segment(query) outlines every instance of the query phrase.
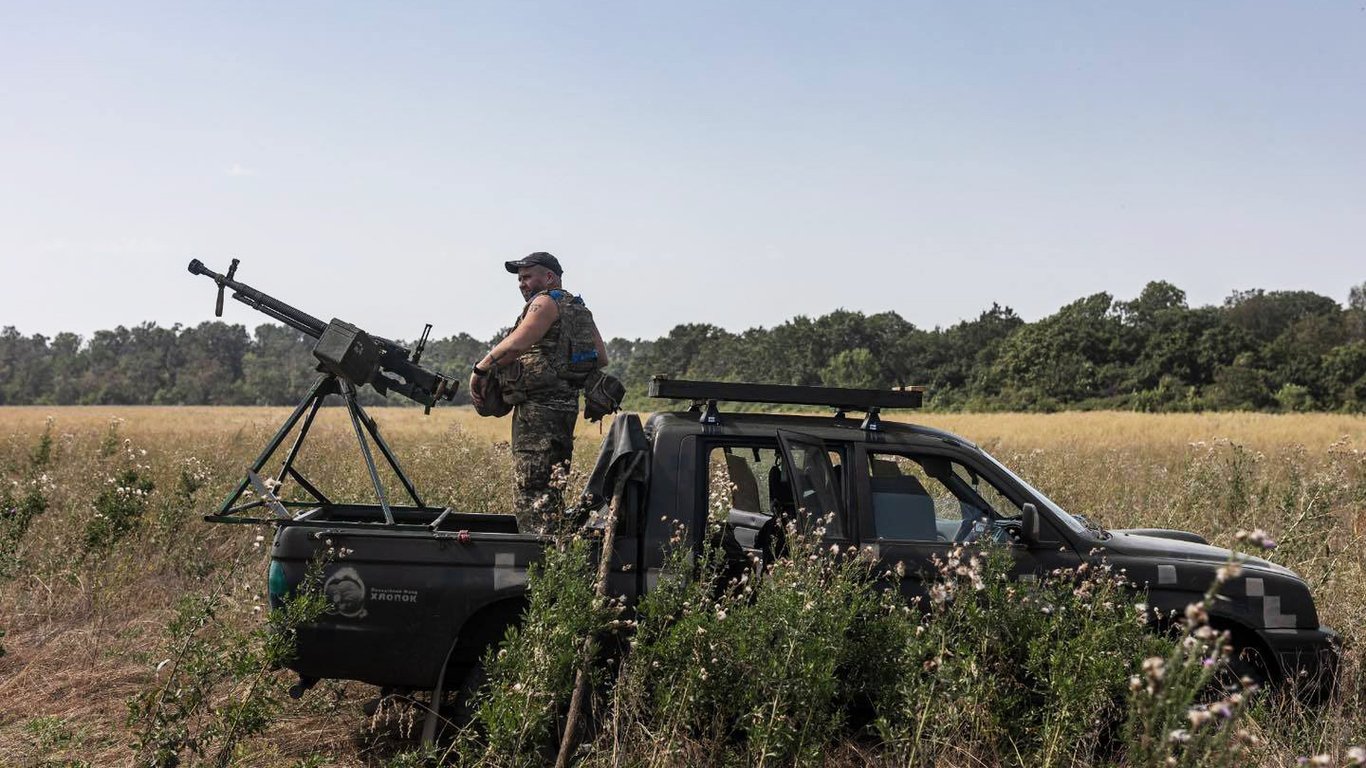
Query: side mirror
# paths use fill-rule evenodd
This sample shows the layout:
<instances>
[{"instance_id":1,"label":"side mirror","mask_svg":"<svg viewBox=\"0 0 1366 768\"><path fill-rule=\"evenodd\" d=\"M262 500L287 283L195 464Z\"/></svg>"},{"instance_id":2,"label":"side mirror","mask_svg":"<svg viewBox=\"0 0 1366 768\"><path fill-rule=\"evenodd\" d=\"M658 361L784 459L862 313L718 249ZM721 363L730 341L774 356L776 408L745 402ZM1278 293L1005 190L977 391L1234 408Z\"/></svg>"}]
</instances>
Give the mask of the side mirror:
<instances>
[{"instance_id":1,"label":"side mirror","mask_svg":"<svg viewBox=\"0 0 1366 768\"><path fill-rule=\"evenodd\" d=\"M1022 508L1021 521L1021 540L1027 544L1036 544L1039 540L1040 530L1039 513L1034 503L1025 503Z\"/></svg>"}]
</instances>

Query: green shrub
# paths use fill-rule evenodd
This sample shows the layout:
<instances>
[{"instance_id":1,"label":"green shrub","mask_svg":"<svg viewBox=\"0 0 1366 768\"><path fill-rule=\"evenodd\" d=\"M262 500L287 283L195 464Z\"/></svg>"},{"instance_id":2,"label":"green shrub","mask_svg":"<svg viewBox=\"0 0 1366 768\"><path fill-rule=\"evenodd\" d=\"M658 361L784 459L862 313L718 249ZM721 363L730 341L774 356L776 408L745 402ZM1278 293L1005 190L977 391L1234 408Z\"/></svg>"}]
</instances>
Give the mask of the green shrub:
<instances>
[{"instance_id":1,"label":"green shrub","mask_svg":"<svg viewBox=\"0 0 1366 768\"><path fill-rule=\"evenodd\" d=\"M141 520L148 504L148 497L154 489L153 481L139 474L138 469L124 469L117 474L94 502L95 514L85 528L85 550L92 553L105 551L136 527Z\"/></svg>"},{"instance_id":2,"label":"green shrub","mask_svg":"<svg viewBox=\"0 0 1366 768\"><path fill-rule=\"evenodd\" d=\"M963 750L997 764L1064 765L1097 753L1120 718L1126 677L1157 639L1145 634L1123 576L1085 564L1075 571L1056 571L1035 581L1011 581L1012 557L1002 549L988 547L979 552L957 549L941 562L925 598L929 612L912 621L893 671L895 684L886 686L876 705L876 729L890 751L907 764L928 764Z\"/></svg>"},{"instance_id":3,"label":"green shrub","mask_svg":"<svg viewBox=\"0 0 1366 768\"><path fill-rule=\"evenodd\" d=\"M21 497L16 500L9 489L0 490L0 579L11 577L16 573L20 564L19 548L34 519L48 509L48 502L40 480L33 480L28 482Z\"/></svg>"},{"instance_id":4,"label":"green shrub","mask_svg":"<svg viewBox=\"0 0 1366 768\"><path fill-rule=\"evenodd\" d=\"M843 730L849 708L868 679L862 664L885 634L876 622L889 609L876 590L869 562L854 553L822 548L816 538L790 529L788 556L727 578L733 564L719 547L706 547L695 576L681 547L654 591L644 598L639 608L639 629L623 667L614 706L636 719L637 734L650 733L669 742L735 743L751 764L815 763Z\"/></svg>"},{"instance_id":5,"label":"green shrub","mask_svg":"<svg viewBox=\"0 0 1366 768\"><path fill-rule=\"evenodd\" d=\"M30 455L30 465L36 473L48 467L53 457L53 450L52 429L55 421L52 417L48 417L38 441Z\"/></svg>"},{"instance_id":6,"label":"green shrub","mask_svg":"<svg viewBox=\"0 0 1366 768\"><path fill-rule=\"evenodd\" d=\"M124 441L120 436L120 426L124 420L116 417L111 419L101 440L99 448L99 454L101 458L109 458L115 455L123 445Z\"/></svg>"},{"instance_id":7,"label":"green shrub","mask_svg":"<svg viewBox=\"0 0 1366 768\"><path fill-rule=\"evenodd\" d=\"M511 626L497 649L492 649L483 661L488 678L475 714L476 729L467 730L459 747L467 762L493 766L538 766L546 763L546 755L558 742L557 724L571 697L582 642L607 628L615 611L595 593L592 542L577 537L560 546L547 548L543 561L528 569L528 606L519 625Z\"/></svg>"},{"instance_id":8,"label":"green shrub","mask_svg":"<svg viewBox=\"0 0 1366 768\"><path fill-rule=\"evenodd\" d=\"M1305 412L1314 410L1316 405L1309 388L1298 384L1286 383L1273 395L1282 410L1289 412Z\"/></svg>"},{"instance_id":9,"label":"green shrub","mask_svg":"<svg viewBox=\"0 0 1366 768\"><path fill-rule=\"evenodd\" d=\"M167 629L166 657L156 664L155 684L128 700L127 726L134 729L132 744L139 765L171 768L190 755L222 766L231 764L243 739L262 732L283 708L284 678L278 672L294 655L298 627L318 619L328 606L319 586L324 560L311 562L302 586L268 614L266 625L244 632L236 627L226 614L233 601L228 593L238 567L229 568L217 591L182 598Z\"/></svg>"},{"instance_id":10,"label":"green shrub","mask_svg":"<svg viewBox=\"0 0 1366 768\"><path fill-rule=\"evenodd\" d=\"M611 697L612 715L599 752L631 755L643 762L763 765L818 764L860 727L880 742L879 751L897 764L926 765L972 757L995 765L1070 765L1116 750L1129 679L1146 656L1163 652L1170 643L1147 632L1123 577L1102 566L1055 572L1033 582L1010 579L1012 558L1003 548L957 549L931 573L921 612L906 603L895 586L904 574L877 572L864 554L843 552L790 530L788 554L767 566L725 578L727 560L712 546L694 563L680 546L656 587L639 605L638 626Z\"/></svg>"}]
</instances>

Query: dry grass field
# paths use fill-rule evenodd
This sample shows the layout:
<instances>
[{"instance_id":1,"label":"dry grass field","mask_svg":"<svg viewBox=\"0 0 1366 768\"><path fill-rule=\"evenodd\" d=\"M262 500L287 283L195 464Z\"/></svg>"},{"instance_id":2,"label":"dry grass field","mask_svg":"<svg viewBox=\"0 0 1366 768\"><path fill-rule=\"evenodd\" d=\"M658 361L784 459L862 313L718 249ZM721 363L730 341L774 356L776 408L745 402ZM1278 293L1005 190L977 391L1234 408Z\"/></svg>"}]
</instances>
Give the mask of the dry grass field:
<instances>
[{"instance_id":1,"label":"dry grass field","mask_svg":"<svg viewBox=\"0 0 1366 768\"><path fill-rule=\"evenodd\" d=\"M0 766L133 765L138 724L127 724L129 699L153 687L178 638L167 627L184 596L216 592L225 598L219 620L242 638L260 626L267 559L255 527L205 524L199 516L215 507L289 411L277 408L129 407L85 408L0 407L0 500L9 506L0 535L0 755ZM1225 546L1238 528L1266 528L1281 544L1270 557L1302 573L1319 601L1321 621L1338 629L1349 641L1339 698L1320 711L1265 714L1254 721L1264 741L1257 764L1294 765L1297 757L1328 753L1340 765L1347 746L1366 742L1361 653L1355 641L1366 634L1366 417L1330 415L1062 413L1058 414L924 414L915 421L959 433L991 451L1069 510L1086 513L1111 527L1164 526L1196 531ZM510 506L507 421L480 419L467 409L439 409L424 417L419 409L373 409L373 414L429 502L472 511L506 512ZM233 754L235 765L384 765L404 743L392 723L371 723L358 709L371 690L355 684L322 684L299 702L287 702L265 734L244 741ZM321 416L301 466L336 497L363 497L368 485L343 412L331 408ZM590 465L599 437L598 425L580 425L576 467Z\"/></svg>"}]
</instances>

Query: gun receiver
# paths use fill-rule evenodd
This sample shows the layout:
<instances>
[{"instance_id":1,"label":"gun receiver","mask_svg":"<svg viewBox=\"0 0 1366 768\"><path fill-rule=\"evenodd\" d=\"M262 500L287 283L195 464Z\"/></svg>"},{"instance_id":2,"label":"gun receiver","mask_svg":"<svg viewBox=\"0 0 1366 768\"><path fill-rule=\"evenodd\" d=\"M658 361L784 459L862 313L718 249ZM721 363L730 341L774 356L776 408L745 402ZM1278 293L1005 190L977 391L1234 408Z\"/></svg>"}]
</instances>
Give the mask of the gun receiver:
<instances>
[{"instance_id":1,"label":"gun receiver","mask_svg":"<svg viewBox=\"0 0 1366 768\"><path fill-rule=\"evenodd\" d=\"M224 288L231 289L233 298L316 340L313 353L319 362L319 370L349 382L357 387L368 384L381 394L393 391L422 404L427 412L440 400L452 400L458 388L458 381L419 365L420 351L415 355L407 348L393 341L369 334L355 326L335 318L330 322L325 322L235 279L238 260L234 258L225 276L206 267L198 258L188 264L189 273L210 277L219 287L215 314L221 317Z\"/></svg>"}]
</instances>

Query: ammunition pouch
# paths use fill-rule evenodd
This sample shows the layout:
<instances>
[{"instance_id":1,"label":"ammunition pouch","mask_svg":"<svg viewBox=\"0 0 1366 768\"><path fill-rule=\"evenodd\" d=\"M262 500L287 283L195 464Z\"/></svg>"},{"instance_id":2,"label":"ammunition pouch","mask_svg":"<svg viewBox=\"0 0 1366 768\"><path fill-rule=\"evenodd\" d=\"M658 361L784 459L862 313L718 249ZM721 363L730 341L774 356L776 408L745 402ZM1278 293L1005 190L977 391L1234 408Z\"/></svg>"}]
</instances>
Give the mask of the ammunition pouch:
<instances>
[{"instance_id":1,"label":"ammunition pouch","mask_svg":"<svg viewBox=\"0 0 1366 768\"><path fill-rule=\"evenodd\" d=\"M567 293L551 292L560 309L559 330L555 354L558 377L578 387L586 387L588 379L599 367L599 357L595 340L597 333L593 315L580 298Z\"/></svg>"},{"instance_id":2,"label":"ammunition pouch","mask_svg":"<svg viewBox=\"0 0 1366 768\"><path fill-rule=\"evenodd\" d=\"M496 366L491 378L497 379L505 403L509 405L515 405L525 402L527 398L526 390L522 387L523 367L521 361L514 359L506 364Z\"/></svg>"},{"instance_id":3,"label":"ammunition pouch","mask_svg":"<svg viewBox=\"0 0 1366 768\"><path fill-rule=\"evenodd\" d=\"M513 404L505 398L503 384L496 371L485 378L483 389L483 405L476 405L476 412L483 417L493 417L498 418L506 415L512 410Z\"/></svg>"},{"instance_id":4,"label":"ammunition pouch","mask_svg":"<svg viewBox=\"0 0 1366 768\"><path fill-rule=\"evenodd\" d=\"M560 391L566 387L566 383L558 374L552 361L546 355L536 354L528 354L498 367L494 374L499 378L502 388L504 401L510 405L516 405L545 394Z\"/></svg>"},{"instance_id":5,"label":"ammunition pouch","mask_svg":"<svg viewBox=\"0 0 1366 768\"><path fill-rule=\"evenodd\" d=\"M588 374L584 381L584 417L590 421L599 421L605 416L620 410L620 405L627 391L619 379L595 369Z\"/></svg>"},{"instance_id":6,"label":"ammunition pouch","mask_svg":"<svg viewBox=\"0 0 1366 768\"><path fill-rule=\"evenodd\" d=\"M566 355L566 359L557 375L562 379L576 386L586 386L589 378L598 368L598 355L595 347L588 350L571 351Z\"/></svg>"}]
</instances>

